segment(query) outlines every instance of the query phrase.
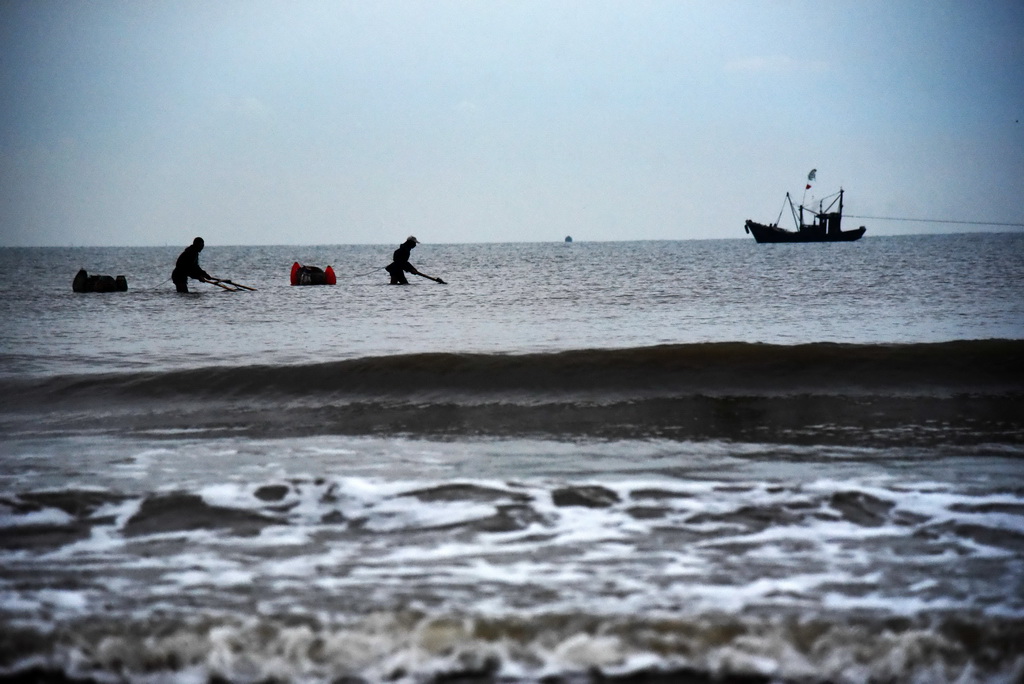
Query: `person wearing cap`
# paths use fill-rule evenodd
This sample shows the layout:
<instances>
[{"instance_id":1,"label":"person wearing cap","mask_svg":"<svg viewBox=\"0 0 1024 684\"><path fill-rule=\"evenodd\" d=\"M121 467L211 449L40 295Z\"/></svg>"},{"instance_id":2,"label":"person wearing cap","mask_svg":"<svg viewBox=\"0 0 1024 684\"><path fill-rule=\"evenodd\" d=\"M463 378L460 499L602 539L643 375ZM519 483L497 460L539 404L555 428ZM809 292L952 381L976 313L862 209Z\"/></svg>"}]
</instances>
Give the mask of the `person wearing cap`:
<instances>
[{"instance_id":1,"label":"person wearing cap","mask_svg":"<svg viewBox=\"0 0 1024 684\"><path fill-rule=\"evenodd\" d=\"M204 249L204 238L196 237L191 245L185 248L178 258L174 269L171 275L171 279L175 285L178 292L188 293L187 281L189 277L199 280L212 280L211 276L202 269L199 264L199 253Z\"/></svg>"},{"instance_id":2,"label":"person wearing cap","mask_svg":"<svg viewBox=\"0 0 1024 684\"><path fill-rule=\"evenodd\" d=\"M404 273L421 274L409 262L411 251L418 243L417 238L410 236L393 252L393 262L384 268L391 276L390 284L409 284Z\"/></svg>"}]
</instances>

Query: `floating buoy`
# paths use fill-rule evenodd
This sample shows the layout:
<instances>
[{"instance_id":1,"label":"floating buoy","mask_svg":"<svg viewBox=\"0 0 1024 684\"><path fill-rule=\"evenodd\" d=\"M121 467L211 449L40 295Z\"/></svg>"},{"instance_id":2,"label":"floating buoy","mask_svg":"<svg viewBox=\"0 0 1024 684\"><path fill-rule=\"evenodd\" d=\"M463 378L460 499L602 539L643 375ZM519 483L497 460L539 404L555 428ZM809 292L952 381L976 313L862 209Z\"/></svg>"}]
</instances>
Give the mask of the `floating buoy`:
<instances>
[{"instance_id":1,"label":"floating buoy","mask_svg":"<svg viewBox=\"0 0 1024 684\"><path fill-rule=\"evenodd\" d=\"M73 280L72 287L73 291L77 293L100 292L122 292L128 290L126 278L123 274L115 277L108 275L89 275L83 267L76 275Z\"/></svg>"},{"instance_id":2,"label":"floating buoy","mask_svg":"<svg viewBox=\"0 0 1024 684\"><path fill-rule=\"evenodd\" d=\"M294 286L297 285L336 285L336 275L331 265L327 266L325 270L318 267L301 265L299 262L294 262L290 274L290 284Z\"/></svg>"}]
</instances>

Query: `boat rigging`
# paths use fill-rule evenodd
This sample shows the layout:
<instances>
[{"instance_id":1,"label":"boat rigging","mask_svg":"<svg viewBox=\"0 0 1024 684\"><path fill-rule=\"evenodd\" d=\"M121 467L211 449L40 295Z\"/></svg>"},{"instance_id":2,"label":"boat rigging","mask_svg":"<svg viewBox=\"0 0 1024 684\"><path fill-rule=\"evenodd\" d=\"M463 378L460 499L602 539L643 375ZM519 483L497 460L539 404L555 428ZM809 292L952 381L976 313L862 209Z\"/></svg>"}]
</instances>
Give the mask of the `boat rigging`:
<instances>
[{"instance_id":1,"label":"boat rigging","mask_svg":"<svg viewBox=\"0 0 1024 684\"><path fill-rule=\"evenodd\" d=\"M848 231L842 230L842 219L844 190L840 188L839 192L820 200L818 211L800 205L798 212L788 191L778 220L772 224L763 224L748 219L745 224L745 231L753 235L757 243L847 242L860 239L867 230L864 226ZM796 231L784 229L778 225L787 202L796 225ZM813 218L812 223L805 223L805 209ZM832 201L825 207L825 201L830 199Z\"/></svg>"}]
</instances>

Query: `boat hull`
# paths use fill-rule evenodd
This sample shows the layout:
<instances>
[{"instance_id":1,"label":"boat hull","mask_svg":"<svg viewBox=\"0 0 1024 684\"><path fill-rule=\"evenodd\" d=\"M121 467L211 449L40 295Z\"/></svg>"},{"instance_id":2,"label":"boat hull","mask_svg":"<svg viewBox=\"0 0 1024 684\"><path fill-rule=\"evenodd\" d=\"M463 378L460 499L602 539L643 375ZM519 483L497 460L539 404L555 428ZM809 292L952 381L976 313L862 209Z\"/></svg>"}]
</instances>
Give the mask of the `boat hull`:
<instances>
[{"instance_id":1,"label":"boat hull","mask_svg":"<svg viewBox=\"0 0 1024 684\"><path fill-rule=\"evenodd\" d=\"M757 223L751 220L746 220L745 230L754 236L757 243L807 243L830 242L846 242L858 240L863 236L867 229L863 226L851 231L837 231L829 232L813 230L791 231L774 226Z\"/></svg>"}]
</instances>

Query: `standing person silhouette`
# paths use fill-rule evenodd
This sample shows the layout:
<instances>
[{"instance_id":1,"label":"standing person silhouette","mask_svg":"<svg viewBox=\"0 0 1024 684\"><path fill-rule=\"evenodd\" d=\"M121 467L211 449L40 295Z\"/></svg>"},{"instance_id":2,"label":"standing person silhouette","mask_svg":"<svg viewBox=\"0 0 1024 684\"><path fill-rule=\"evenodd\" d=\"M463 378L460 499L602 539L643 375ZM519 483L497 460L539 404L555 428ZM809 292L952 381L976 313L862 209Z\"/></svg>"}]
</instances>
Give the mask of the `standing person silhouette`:
<instances>
[{"instance_id":1,"label":"standing person silhouette","mask_svg":"<svg viewBox=\"0 0 1024 684\"><path fill-rule=\"evenodd\" d=\"M422 275L409 262L411 251L418 244L418 240L414 236L410 236L393 252L393 262L384 268L391 276L390 284L409 284L404 273L410 273L418 275Z\"/></svg>"},{"instance_id":2,"label":"standing person silhouette","mask_svg":"<svg viewBox=\"0 0 1024 684\"><path fill-rule=\"evenodd\" d=\"M171 275L171 279L174 283L178 292L183 293L188 293L187 280L191 278L199 280L214 280L211 276L199 266L199 253L204 249L204 238L196 237L191 245L187 247L179 256L174 269Z\"/></svg>"}]
</instances>

